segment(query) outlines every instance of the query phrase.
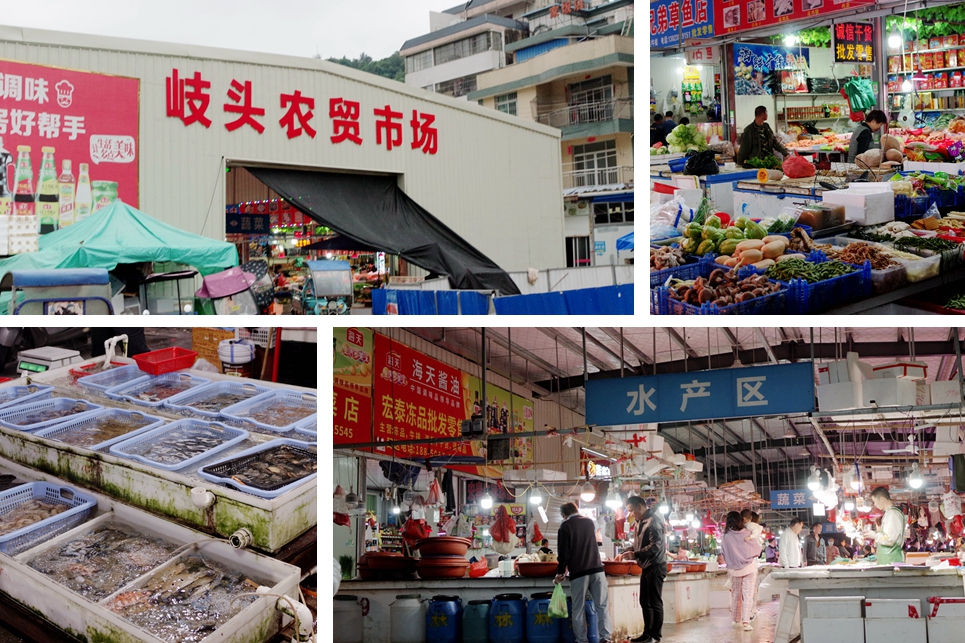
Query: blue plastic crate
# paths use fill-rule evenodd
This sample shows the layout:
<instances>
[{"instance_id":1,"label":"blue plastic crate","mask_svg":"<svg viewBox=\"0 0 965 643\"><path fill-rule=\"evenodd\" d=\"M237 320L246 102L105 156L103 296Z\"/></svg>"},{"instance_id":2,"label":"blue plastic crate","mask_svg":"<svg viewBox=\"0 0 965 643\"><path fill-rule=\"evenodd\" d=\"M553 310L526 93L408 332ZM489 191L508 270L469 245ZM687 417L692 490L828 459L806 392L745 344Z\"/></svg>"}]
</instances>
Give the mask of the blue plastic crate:
<instances>
[{"instance_id":1,"label":"blue plastic crate","mask_svg":"<svg viewBox=\"0 0 965 643\"><path fill-rule=\"evenodd\" d=\"M317 408L317 397L315 393L301 392L285 389L276 389L271 392L255 397L222 410L221 415L233 420L250 422L261 428L277 432L285 432L293 430L298 424L314 416L316 412L295 421L276 425L254 420L250 417L251 413L276 405Z\"/></svg>"},{"instance_id":2,"label":"blue plastic crate","mask_svg":"<svg viewBox=\"0 0 965 643\"><path fill-rule=\"evenodd\" d=\"M179 387L186 391L211 382L209 379L197 377L186 373L173 372L157 376L149 376L145 379L140 379L105 390L107 396L113 399L124 400L134 404L156 408L162 407L169 398L153 401L138 398L139 394L156 385L161 384Z\"/></svg>"},{"instance_id":3,"label":"blue plastic crate","mask_svg":"<svg viewBox=\"0 0 965 643\"><path fill-rule=\"evenodd\" d=\"M274 489L267 490L254 487L241 483L232 477L232 472L242 466L254 456L265 451L275 449L282 446L287 446L302 451L314 451L317 460L317 447L311 443L288 439L277 439L262 444L233 455L226 459L199 468L197 472L200 477L211 482L233 487L243 492L263 498L275 498L294 488L306 483L317 477L317 472L298 479L293 482Z\"/></svg>"},{"instance_id":4,"label":"blue plastic crate","mask_svg":"<svg viewBox=\"0 0 965 643\"><path fill-rule=\"evenodd\" d=\"M896 220L913 220L920 219L927 211L933 202L933 197L929 195L910 198L900 194L896 194L894 203Z\"/></svg>"},{"instance_id":5,"label":"blue plastic crate","mask_svg":"<svg viewBox=\"0 0 965 643\"><path fill-rule=\"evenodd\" d=\"M959 206L959 190L944 190L937 187L927 188L926 192L933 203L936 203L939 208L949 208Z\"/></svg>"},{"instance_id":6,"label":"blue plastic crate","mask_svg":"<svg viewBox=\"0 0 965 643\"><path fill-rule=\"evenodd\" d=\"M685 158L674 159L667 161L671 171L675 173L679 173L683 171L685 167L687 160L686 156Z\"/></svg>"},{"instance_id":7,"label":"blue plastic crate","mask_svg":"<svg viewBox=\"0 0 965 643\"><path fill-rule=\"evenodd\" d=\"M132 426L131 432L84 447L94 451L102 449L145 432L159 427L166 422L164 418L145 414L139 411L131 411L112 408L105 409L87 417L75 419L35 432L36 437L41 437L56 441L62 441L66 435L78 432L90 431L95 428L99 421L109 419L126 419L144 423L140 426Z\"/></svg>"},{"instance_id":8,"label":"blue plastic crate","mask_svg":"<svg viewBox=\"0 0 965 643\"><path fill-rule=\"evenodd\" d=\"M650 284L651 288L656 288L662 286L671 277L686 280L691 280L701 276L701 263L707 263L707 258L702 258L697 262L653 272L650 273Z\"/></svg>"},{"instance_id":9,"label":"blue plastic crate","mask_svg":"<svg viewBox=\"0 0 965 643\"><path fill-rule=\"evenodd\" d=\"M669 288L661 287L654 290L658 301L657 307L660 315L744 315L785 314L786 308L787 289L783 287L780 291L744 302L722 307L709 303L696 306L672 299L669 295Z\"/></svg>"},{"instance_id":10,"label":"blue plastic crate","mask_svg":"<svg viewBox=\"0 0 965 643\"><path fill-rule=\"evenodd\" d=\"M794 279L788 285L788 314L814 314L867 297L871 294L873 286L871 264L866 261L864 265L859 267L855 272L811 284L802 279Z\"/></svg>"},{"instance_id":11,"label":"blue plastic crate","mask_svg":"<svg viewBox=\"0 0 965 643\"><path fill-rule=\"evenodd\" d=\"M45 385L32 384L28 385L19 385L9 386L0 390L0 409L8 408L14 404L26 403L28 401L39 401L45 399L49 399L54 387Z\"/></svg>"},{"instance_id":12,"label":"blue plastic crate","mask_svg":"<svg viewBox=\"0 0 965 643\"><path fill-rule=\"evenodd\" d=\"M69 398L52 398L47 400L35 401L23 406L10 406L0 411L0 425L12 429L24 431L32 431L53 426L67 421L86 417L105 408L100 405L94 404L88 401ZM31 421L35 414L49 410L60 411L71 409L76 406L78 408L75 412L54 419Z\"/></svg>"},{"instance_id":13,"label":"blue plastic crate","mask_svg":"<svg viewBox=\"0 0 965 643\"><path fill-rule=\"evenodd\" d=\"M69 509L59 514L4 535L0 537L0 551L10 556L14 556L70 530L84 522L97 503L97 499L90 495L70 487L55 485L45 482L35 482L18 486L0 493L0 516L5 515L22 505L33 500L38 500L48 503L66 505Z\"/></svg>"},{"instance_id":14,"label":"blue plastic crate","mask_svg":"<svg viewBox=\"0 0 965 643\"><path fill-rule=\"evenodd\" d=\"M295 431L299 433L315 437L317 437L317 416L312 416L295 425Z\"/></svg>"},{"instance_id":15,"label":"blue plastic crate","mask_svg":"<svg viewBox=\"0 0 965 643\"><path fill-rule=\"evenodd\" d=\"M77 383L84 387L103 391L133 382L136 380L145 379L149 377L145 372L140 370L136 364L131 364L123 366L116 367L103 371L96 372L86 376L78 378Z\"/></svg>"},{"instance_id":16,"label":"blue plastic crate","mask_svg":"<svg viewBox=\"0 0 965 643\"><path fill-rule=\"evenodd\" d=\"M208 457L231 447L247 439L249 433L241 429L233 428L220 423L194 419L184 419L146 432L138 436L110 446L110 453L116 456L133 460L168 471L176 471L195 464ZM194 436L203 436L221 439L221 443L214 447L180 461L173 461L169 458L161 459L154 459L145 455L155 446L162 444L172 439L189 439Z\"/></svg>"},{"instance_id":17,"label":"blue plastic crate","mask_svg":"<svg viewBox=\"0 0 965 643\"><path fill-rule=\"evenodd\" d=\"M211 418L217 418L221 416L220 410L212 411L195 408L192 404L224 394L243 395L250 398L272 391L274 389L245 382L220 381L193 388L170 398L164 401L164 408L174 411L185 411ZM230 404L223 408L229 408Z\"/></svg>"}]
</instances>

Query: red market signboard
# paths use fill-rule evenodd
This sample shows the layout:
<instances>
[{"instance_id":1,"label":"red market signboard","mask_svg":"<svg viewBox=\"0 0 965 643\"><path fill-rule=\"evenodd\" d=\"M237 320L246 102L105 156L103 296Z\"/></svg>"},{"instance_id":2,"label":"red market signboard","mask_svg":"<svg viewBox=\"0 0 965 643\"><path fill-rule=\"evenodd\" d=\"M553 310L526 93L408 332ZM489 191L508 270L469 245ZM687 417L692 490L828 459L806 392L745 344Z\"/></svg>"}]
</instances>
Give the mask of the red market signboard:
<instances>
[{"instance_id":1,"label":"red market signboard","mask_svg":"<svg viewBox=\"0 0 965 643\"><path fill-rule=\"evenodd\" d=\"M321 114L316 114L316 97L305 95L297 88L273 97L259 92L259 88L248 79L232 79L227 87L214 87L199 71L187 72L174 68L165 80L166 116L181 120L186 127L197 125L206 128L221 125L230 132L249 128L261 135L268 127L282 129L289 140L300 137L327 139L330 145L376 145L390 151L399 148L418 150L427 155L436 155L438 148L438 133L435 123L435 115L414 109L407 113L394 109L391 105L364 105L345 96L319 97L318 108ZM361 134L362 118L375 120L375 142L364 139Z\"/></svg>"},{"instance_id":2,"label":"red market signboard","mask_svg":"<svg viewBox=\"0 0 965 643\"><path fill-rule=\"evenodd\" d=\"M359 443L372 441L372 379L374 344L372 331L362 328L337 328L333 329L335 354L333 369L333 439L335 444Z\"/></svg>"},{"instance_id":3,"label":"red market signboard","mask_svg":"<svg viewBox=\"0 0 965 643\"><path fill-rule=\"evenodd\" d=\"M0 215L34 215L55 227L69 225L105 205L116 197L133 206L138 207L138 140L139 80L135 79L4 60L0 60L0 161L6 171L7 190L14 195L12 200L0 199ZM8 163L16 163L16 169L6 167ZM88 187L94 183L93 197Z\"/></svg>"},{"instance_id":4,"label":"red market signboard","mask_svg":"<svg viewBox=\"0 0 965 643\"><path fill-rule=\"evenodd\" d=\"M715 37L732 33L817 17L825 18L830 15L874 4L873 0L714 0Z\"/></svg>"},{"instance_id":5,"label":"red market signboard","mask_svg":"<svg viewBox=\"0 0 965 643\"><path fill-rule=\"evenodd\" d=\"M858 63L873 63L875 59L874 52L874 33L873 26L869 24L853 23L835 23L832 29L834 40L835 62Z\"/></svg>"}]
</instances>

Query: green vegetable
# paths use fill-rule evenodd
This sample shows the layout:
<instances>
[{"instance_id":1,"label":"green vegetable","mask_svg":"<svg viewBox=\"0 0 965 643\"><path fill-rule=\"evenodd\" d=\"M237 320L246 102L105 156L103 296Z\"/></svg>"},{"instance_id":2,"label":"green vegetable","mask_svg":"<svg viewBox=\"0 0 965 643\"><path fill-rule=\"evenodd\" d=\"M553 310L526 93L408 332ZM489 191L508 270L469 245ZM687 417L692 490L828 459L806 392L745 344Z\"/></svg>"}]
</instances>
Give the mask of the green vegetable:
<instances>
[{"instance_id":1,"label":"green vegetable","mask_svg":"<svg viewBox=\"0 0 965 643\"><path fill-rule=\"evenodd\" d=\"M695 252L699 244L698 240L691 238L685 238L681 243L681 248L685 253L692 254Z\"/></svg>"},{"instance_id":2,"label":"green vegetable","mask_svg":"<svg viewBox=\"0 0 965 643\"><path fill-rule=\"evenodd\" d=\"M718 243L725 238L724 232L716 228L709 226L705 226L702 231L701 239L706 240L711 240Z\"/></svg>"},{"instance_id":3,"label":"green vegetable","mask_svg":"<svg viewBox=\"0 0 965 643\"><path fill-rule=\"evenodd\" d=\"M749 222L745 228L745 237L748 239L762 239L767 235L767 231L759 225L753 222Z\"/></svg>"},{"instance_id":4,"label":"green vegetable","mask_svg":"<svg viewBox=\"0 0 965 643\"><path fill-rule=\"evenodd\" d=\"M699 245L697 249L695 254L699 256L703 256L709 252L713 252L716 246L714 240L703 240Z\"/></svg>"},{"instance_id":5,"label":"green vegetable","mask_svg":"<svg viewBox=\"0 0 965 643\"><path fill-rule=\"evenodd\" d=\"M734 221L734 226L742 230L744 230L750 219L744 216L740 216Z\"/></svg>"},{"instance_id":6,"label":"green vegetable","mask_svg":"<svg viewBox=\"0 0 965 643\"><path fill-rule=\"evenodd\" d=\"M833 261L817 264L813 264L801 259L787 259L768 268L764 273L770 278L780 281L788 282L793 279L803 279L810 283L815 283L857 271L855 267L839 261Z\"/></svg>"},{"instance_id":7,"label":"green vegetable","mask_svg":"<svg viewBox=\"0 0 965 643\"><path fill-rule=\"evenodd\" d=\"M703 227L700 223L692 222L685 228L684 234L687 238L696 239L700 239L703 231Z\"/></svg>"},{"instance_id":8,"label":"green vegetable","mask_svg":"<svg viewBox=\"0 0 965 643\"><path fill-rule=\"evenodd\" d=\"M754 168L763 169L780 169L782 166L781 161L775 156L772 154L762 158L753 158L746 161L746 164Z\"/></svg>"},{"instance_id":9,"label":"green vegetable","mask_svg":"<svg viewBox=\"0 0 965 643\"><path fill-rule=\"evenodd\" d=\"M687 152L692 150L701 151L708 149L707 143L705 137L697 129L695 125L677 125L667 136L667 140L670 152L675 153Z\"/></svg>"},{"instance_id":10,"label":"green vegetable","mask_svg":"<svg viewBox=\"0 0 965 643\"><path fill-rule=\"evenodd\" d=\"M712 209L710 200L705 197L702 198L700 206L694 216L693 221L702 225L711 213Z\"/></svg>"},{"instance_id":11,"label":"green vegetable","mask_svg":"<svg viewBox=\"0 0 965 643\"><path fill-rule=\"evenodd\" d=\"M734 227L728 227L724 232L725 239L730 239L741 240L745 239L744 233L741 229Z\"/></svg>"},{"instance_id":12,"label":"green vegetable","mask_svg":"<svg viewBox=\"0 0 965 643\"><path fill-rule=\"evenodd\" d=\"M720 243L718 251L720 255L732 255L736 250L737 245L740 243L741 239L726 239Z\"/></svg>"},{"instance_id":13,"label":"green vegetable","mask_svg":"<svg viewBox=\"0 0 965 643\"><path fill-rule=\"evenodd\" d=\"M946 308L950 308L954 309L965 310L965 294L961 294L956 296L949 299L945 305Z\"/></svg>"},{"instance_id":14,"label":"green vegetable","mask_svg":"<svg viewBox=\"0 0 965 643\"><path fill-rule=\"evenodd\" d=\"M716 228L721 228L721 221L719 217L718 218L716 214L712 215L706 220L705 225L710 226Z\"/></svg>"},{"instance_id":15,"label":"green vegetable","mask_svg":"<svg viewBox=\"0 0 965 643\"><path fill-rule=\"evenodd\" d=\"M898 248L915 248L941 251L957 249L959 244L943 239L935 237L931 238L913 237L903 237L895 240L894 245Z\"/></svg>"}]
</instances>

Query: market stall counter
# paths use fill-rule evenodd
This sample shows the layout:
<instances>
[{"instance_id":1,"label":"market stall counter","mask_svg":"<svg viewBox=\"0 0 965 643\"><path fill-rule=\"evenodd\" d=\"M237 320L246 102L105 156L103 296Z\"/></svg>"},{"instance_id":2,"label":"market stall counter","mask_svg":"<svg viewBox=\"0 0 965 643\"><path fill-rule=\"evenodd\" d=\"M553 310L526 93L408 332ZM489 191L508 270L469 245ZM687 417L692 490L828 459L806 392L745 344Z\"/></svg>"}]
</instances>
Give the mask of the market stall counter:
<instances>
[{"instance_id":1,"label":"market stall counter","mask_svg":"<svg viewBox=\"0 0 965 643\"><path fill-rule=\"evenodd\" d=\"M757 169L747 170L730 166L734 164L728 164L721 168L719 173L714 175L695 177L673 172L669 165L655 165L650 168L651 174L650 178L651 190L656 182L671 183L676 179L681 178L688 180L699 179L700 185L705 197L711 199L720 211L734 215L734 187L738 181L751 180L757 177Z\"/></svg>"},{"instance_id":2,"label":"market stall counter","mask_svg":"<svg viewBox=\"0 0 965 643\"><path fill-rule=\"evenodd\" d=\"M470 600L492 600L497 594L518 593L528 600L532 594L553 591L553 578L503 577L487 577L473 579L369 581L354 580L342 581L338 595L358 596L362 606L363 620L363 643L390 643L390 606L400 594L419 594L424 601L438 595L459 596L465 609ZM709 598L710 578L707 573L670 573L664 584L663 595L666 623L679 623L709 614ZM639 601L640 576L622 576L607 576L613 640L638 635L645 628ZM340 626L336 612L335 630ZM563 581L568 594L569 582Z\"/></svg>"}]
</instances>

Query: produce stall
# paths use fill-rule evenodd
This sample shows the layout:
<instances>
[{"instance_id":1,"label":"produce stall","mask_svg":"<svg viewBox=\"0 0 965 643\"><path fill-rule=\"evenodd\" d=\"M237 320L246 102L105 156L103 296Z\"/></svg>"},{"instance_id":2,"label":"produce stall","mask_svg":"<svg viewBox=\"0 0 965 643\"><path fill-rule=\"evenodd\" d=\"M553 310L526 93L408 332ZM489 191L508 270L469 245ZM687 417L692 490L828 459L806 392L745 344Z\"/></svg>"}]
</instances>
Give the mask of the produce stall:
<instances>
[{"instance_id":1,"label":"produce stall","mask_svg":"<svg viewBox=\"0 0 965 643\"><path fill-rule=\"evenodd\" d=\"M65 367L29 367L22 378L0 383L0 479L16 476L18 486L0 492L0 550L5 554L0 587L3 621L28 630L15 603L43 614L54 629L39 640L60 640L60 630L93 640L184 641L266 641L281 628L284 613L298 613L302 640L310 640L313 615L299 600L298 582L316 570L316 461L315 390L193 369L197 353L174 346L130 358L119 356L85 360L75 351ZM258 607L235 610L225 604L236 594L255 590L260 584L297 600L277 604L274 597L244 599ZM41 511L5 531L2 524L38 503ZM53 554L59 544L72 552L88 546L92 553ZM191 589L190 594L158 590L161 586ZM33 353L24 351L18 363L30 363ZM112 586L92 579L102 578L119 578ZM159 625L167 620L181 623L173 627ZM59 562L69 555L67 571ZM131 573L118 576L129 565Z\"/></svg>"}]
</instances>

